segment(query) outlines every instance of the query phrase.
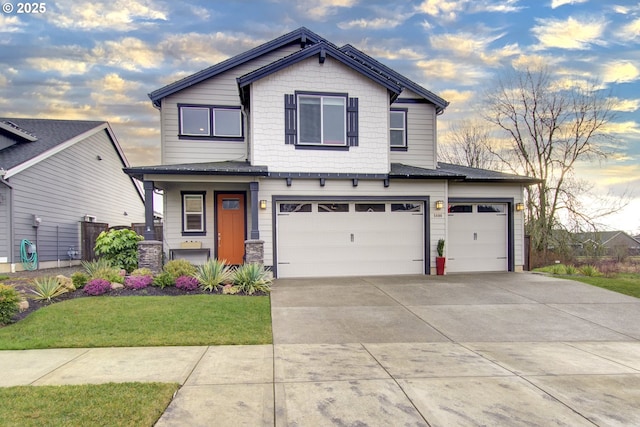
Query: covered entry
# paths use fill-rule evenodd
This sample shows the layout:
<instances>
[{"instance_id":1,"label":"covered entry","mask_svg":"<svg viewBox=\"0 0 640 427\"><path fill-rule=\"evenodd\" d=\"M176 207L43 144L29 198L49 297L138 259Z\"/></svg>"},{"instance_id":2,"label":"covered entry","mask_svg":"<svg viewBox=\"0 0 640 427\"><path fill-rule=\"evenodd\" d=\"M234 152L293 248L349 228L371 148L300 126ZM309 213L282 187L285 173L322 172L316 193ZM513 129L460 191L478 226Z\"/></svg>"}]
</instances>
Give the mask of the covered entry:
<instances>
[{"instance_id":1,"label":"covered entry","mask_svg":"<svg viewBox=\"0 0 640 427\"><path fill-rule=\"evenodd\" d=\"M278 277L316 277L366 275L412 274L425 274L425 201L398 200L394 201L383 200L331 201L286 201L275 203L277 236L276 242L277 270Z\"/></svg>"},{"instance_id":2,"label":"covered entry","mask_svg":"<svg viewBox=\"0 0 640 427\"><path fill-rule=\"evenodd\" d=\"M454 203L450 202L448 208L448 238L449 242L447 251L446 272L498 271L509 271L509 216L508 211L509 203L472 203L464 202Z\"/></svg>"}]
</instances>

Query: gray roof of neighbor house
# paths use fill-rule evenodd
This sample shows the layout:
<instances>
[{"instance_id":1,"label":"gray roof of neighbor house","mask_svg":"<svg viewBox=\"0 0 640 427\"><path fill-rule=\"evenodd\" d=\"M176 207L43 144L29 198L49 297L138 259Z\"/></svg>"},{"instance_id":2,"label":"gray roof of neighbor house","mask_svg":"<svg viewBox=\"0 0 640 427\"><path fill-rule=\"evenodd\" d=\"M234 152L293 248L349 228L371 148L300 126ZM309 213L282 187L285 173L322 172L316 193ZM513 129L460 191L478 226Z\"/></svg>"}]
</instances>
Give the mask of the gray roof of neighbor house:
<instances>
[{"instance_id":1,"label":"gray roof of neighbor house","mask_svg":"<svg viewBox=\"0 0 640 427\"><path fill-rule=\"evenodd\" d=\"M507 182L527 184L533 184L541 182L539 179L530 177L500 172L484 169L475 168L440 162L438 162L438 169L451 174L464 176L464 181L469 182Z\"/></svg>"},{"instance_id":2,"label":"gray roof of neighbor house","mask_svg":"<svg viewBox=\"0 0 640 427\"><path fill-rule=\"evenodd\" d=\"M631 243L634 241L640 245L640 241L624 232L619 230L617 231L602 231L592 232L572 233L572 239L577 242L584 243L588 241L592 241L606 246L611 240L618 236L621 236L626 239Z\"/></svg>"},{"instance_id":3,"label":"gray roof of neighbor house","mask_svg":"<svg viewBox=\"0 0 640 427\"><path fill-rule=\"evenodd\" d=\"M154 91L148 94L154 106L159 107L163 98L189 87L284 46L299 43L303 51L318 44L323 45L328 54L348 65L352 68L375 80L396 94L406 87L435 105L438 113L442 112L449 103L445 100L379 62L350 45L346 45L340 48L305 27L301 27L293 31L196 73ZM293 53L289 59L284 58L253 72L241 77L238 81L240 88L254 80L264 77L263 71L273 72L287 66L292 62L319 53L312 49L305 53ZM323 50L321 45L318 49ZM344 58L339 53L344 54Z\"/></svg>"},{"instance_id":4,"label":"gray roof of neighbor house","mask_svg":"<svg viewBox=\"0 0 640 427\"><path fill-rule=\"evenodd\" d=\"M8 147L0 150L0 169L9 170L71 139L105 123L100 121L58 120L19 118L6 118L0 117L0 122L6 125L0 127L0 143L4 142Z\"/></svg>"}]
</instances>

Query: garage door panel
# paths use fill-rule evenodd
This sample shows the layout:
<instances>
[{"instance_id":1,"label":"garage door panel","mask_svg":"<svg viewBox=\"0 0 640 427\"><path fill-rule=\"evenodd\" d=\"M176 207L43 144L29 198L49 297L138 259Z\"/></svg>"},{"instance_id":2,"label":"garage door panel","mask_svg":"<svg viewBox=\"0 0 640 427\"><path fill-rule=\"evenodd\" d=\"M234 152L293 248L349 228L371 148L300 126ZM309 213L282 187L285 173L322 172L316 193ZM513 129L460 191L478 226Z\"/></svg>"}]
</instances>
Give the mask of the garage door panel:
<instances>
[{"instance_id":1,"label":"garage door panel","mask_svg":"<svg viewBox=\"0 0 640 427\"><path fill-rule=\"evenodd\" d=\"M450 210L448 217L448 227L447 272L497 271L508 271L508 260L507 256L508 244L507 222L506 205L502 204L492 205L480 205L471 203L458 205L459 209ZM478 206L493 207L500 210L500 212L479 212Z\"/></svg>"},{"instance_id":2,"label":"garage door panel","mask_svg":"<svg viewBox=\"0 0 640 427\"><path fill-rule=\"evenodd\" d=\"M417 274L424 273L424 218L421 212L392 212L390 202L373 202L369 207L372 211L366 211L360 202L339 202L340 208L344 210L344 203L349 204L349 212L318 212L318 203L311 202L312 206L311 212L300 212L278 215L277 231L278 271L279 277L337 276L352 275ZM322 209L328 209L332 203L322 202ZM361 205L356 210L356 203Z\"/></svg>"}]
</instances>

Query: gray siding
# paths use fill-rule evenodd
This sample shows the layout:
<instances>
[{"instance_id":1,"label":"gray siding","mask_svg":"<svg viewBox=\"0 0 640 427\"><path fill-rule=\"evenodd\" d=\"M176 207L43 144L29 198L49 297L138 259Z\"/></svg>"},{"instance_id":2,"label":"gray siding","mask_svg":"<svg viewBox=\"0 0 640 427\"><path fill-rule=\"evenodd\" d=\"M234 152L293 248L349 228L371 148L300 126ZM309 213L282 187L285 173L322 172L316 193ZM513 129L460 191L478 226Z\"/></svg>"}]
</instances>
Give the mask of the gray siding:
<instances>
[{"instance_id":1,"label":"gray siding","mask_svg":"<svg viewBox=\"0 0 640 427\"><path fill-rule=\"evenodd\" d=\"M247 117L243 117L245 141L229 141L182 140L178 139L179 126L178 103L185 103L236 106L241 106L236 78L294 52L300 49L299 45L293 45L270 53L177 93L162 100L161 120L162 132L162 164L174 164L234 160L245 160L247 156Z\"/></svg>"},{"instance_id":2,"label":"gray siding","mask_svg":"<svg viewBox=\"0 0 640 427\"><path fill-rule=\"evenodd\" d=\"M0 259L11 256L9 252L10 233L10 196L11 190L5 185L0 183Z\"/></svg>"},{"instance_id":3,"label":"gray siding","mask_svg":"<svg viewBox=\"0 0 640 427\"><path fill-rule=\"evenodd\" d=\"M401 163L413 166L431 169L436 169L436 114L434 106L430 104L417 104L395 103L390 108L405 108L408 110L407 117L407 127L408 151L391 151L390 160L394 163ZM418 96L405 89L400 98L415 98Z\"/></svg>"},{"instance_id":4,"label":"gray siding","mask_svg":"<svg viewBox=\"0 0 640 427\"><path fill-rule=\"evenodd\" d=\"M144 205L130 178L122 170L123 166L105 130L95 134L11 177L9 181L14 189L14 262L19 262L20 243L24 238L36 242L37 231L37 248L40 261L68 260L67 251L71 246L80 251L80 222L86 214L96 216L98 222L105 222L111 225L129 225L133 222L144 222ZM42 221L39 228L33 227L33 215L40 217Z\"/></svg>"}]
</instances>

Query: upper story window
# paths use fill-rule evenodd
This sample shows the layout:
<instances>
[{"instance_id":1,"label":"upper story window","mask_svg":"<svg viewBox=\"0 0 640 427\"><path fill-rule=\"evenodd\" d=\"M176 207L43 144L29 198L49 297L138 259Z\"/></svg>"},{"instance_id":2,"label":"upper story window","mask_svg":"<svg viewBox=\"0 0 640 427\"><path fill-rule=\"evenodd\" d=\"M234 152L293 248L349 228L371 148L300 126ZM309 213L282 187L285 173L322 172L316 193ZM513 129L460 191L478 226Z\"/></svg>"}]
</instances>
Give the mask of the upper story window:
<instances>
[{"instance_id":1,"label":"upper story window","mask_svg":"<svg viewBox=\"0 0 640 427\"><path fill-rule=\"evenodd\" d=\"M180 121L179 137L186 139L234 139L243 137L243 130L241 112L240 107L226 106L186 105L178 104Z\"/></svg>"},{"instance_id":2,"label":"upper story window","mask_svg":"<svg viewBox=\"0 0 640 427\"><path fill-rule=\"evenodd\" d=\"M297 148L320 149L347 150L353 146L358 146L358 98L349 98L347 93L331 93L297 92L293 94L285 94L285 144L292 144Z\"/></svg>"},{"instance_id":3,"label":"upper story window","mask_svg":"<svg viewBox=\"0 0 640 427\"><path fill-rule=\"evenodd\" d=\"M392 109L390 112L390 146L392 150L407 150L407 109Z\"/></svg>"},{"instance_id":4,"label":"upper story window","mask_svg":"<svg viewBox=\"0 0 640 427\"><path fill-rule=\"evenodd\" d=\"M298 95L298 121L299 125L298 132L298 144L333 145L343 146L346 145L346 97L305 95Z\"/></svg>"}]
</instances>

